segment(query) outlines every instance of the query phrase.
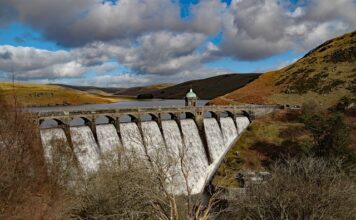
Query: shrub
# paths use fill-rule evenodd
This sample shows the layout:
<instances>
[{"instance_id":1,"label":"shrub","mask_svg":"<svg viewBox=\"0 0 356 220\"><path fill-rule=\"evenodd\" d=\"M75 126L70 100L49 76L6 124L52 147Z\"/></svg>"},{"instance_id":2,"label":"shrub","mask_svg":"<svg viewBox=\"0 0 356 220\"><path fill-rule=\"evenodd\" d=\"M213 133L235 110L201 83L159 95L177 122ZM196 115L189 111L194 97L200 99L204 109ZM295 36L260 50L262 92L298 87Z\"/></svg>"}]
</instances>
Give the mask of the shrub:
<instances>
[{"instance_id":1,"label":"shrub","mask_svg":"<svg viewBox=\"0 0 356 220\"><path fill-rule=\"evenodd\" d=\"M267 182L257 185L252 185L248 190L245 196L238 197L229 202L230 205L224 219L298 219L356 219L356 192L354 175L349 175L342 170L342 161L338 160L332 162L321 159L309 158L303 159L293 159L277 162L271 169L272 176Z\"/></svg>"},{"instance_id":2,"label":"shrub","mask_svg":"<svg viewBox=\"0 0 356 220\"><path fill-rule=\"evenodd\" d=\"M313 100L310 100L310 101L303 103L302 108L302 112L304 115L316 113L321 111L321 109L320 105Z\"/></svg>"},{"instance_id":3,"label":"shrub","mask_svg":"<svg viewBox=\"0 0 356 220\"><path fill-rule=\"evenodd\" d=\"M38 184L45 179L46 172L44 168L43 153L36 130L38 130L35 126L33 117L16 106L10 106L6 104L4 100L0 100L0 183L0 216L6 212L13 208L11 205L15 203L22 203L34 188L38 187Z\"/></svg>"},{"instance_id":4,"label":"shrub","mask_svg":"<svg viewBox=\"0 0 356 220\"><path fill-rule=\"evenodd\" d=\"M312 114L306 114L302 116L302 121L304 124L306 129L310 132L312 136L314 141L314 145L311 150L313 154L317 156L327 158L344 157L346 160L346 162L355 162L355 153L349 148L350 140L350 131L345 122L343 115L339 113L329 116L318 113L314 113Z\"/></svg>"}]
</instances>

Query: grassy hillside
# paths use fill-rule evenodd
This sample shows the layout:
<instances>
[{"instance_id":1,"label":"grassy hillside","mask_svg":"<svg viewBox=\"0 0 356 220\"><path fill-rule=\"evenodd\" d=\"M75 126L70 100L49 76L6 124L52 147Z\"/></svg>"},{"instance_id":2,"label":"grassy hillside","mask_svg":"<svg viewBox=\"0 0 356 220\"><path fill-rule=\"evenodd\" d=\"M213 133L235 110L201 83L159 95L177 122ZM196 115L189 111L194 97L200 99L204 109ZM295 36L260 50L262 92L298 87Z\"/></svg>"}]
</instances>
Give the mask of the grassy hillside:
<instances>
[{"instance_id":1,"label":"grassy hillside","mask_svg":"<svg viewBox=\"0 0 356 220\"><path fill-rule=\"evenodd\" d=\"M9 82L0 82L0 96L10 101L14 100L14 97L16 97L17 102L25 106L42 106L65 105L75 105L84 104L103 103L107 103L120 101L120 99L116 97L107 94L101 93L91 93L72 89L54 85L35 84L25 83L15 83L13 88L13 84Z\"/></svg>"},{"instance_id":2,"label":"grassy hillside","mask_svg":"<svg viewBox=\"0 0 356 220\"><path fill-rule=\"evenodd\" d=\"M235 179L235 175L243 170L261 170L268 164L282 153L287 152L293 155L293 152L298 151L305 146L312 143L312 140L305 129L303 124L299 122L298 118L300 114L299 112L289 112L281 111L264 116L255 120L241 136L239 140L230 150L227 154L224 161L219 168L213 180L214 184L226 187L237 186L237 182Z\"/></svg>"},{"instance_id":3,"label":"grassy hillside","mask_svg":"<svg viewBox=\"0 0 356 220\"><path fill-rule=\"evenodd\" d=\"M158 84L146 86L128 88L124 88L106 87L85 86L66 85L64 84L54 84L60 86L74 89L88 92L92 93L92 91L96 91L95 93L99 92L100 93L105 92L103 93L124 97L135 97L140 94L145 94L150 93L157 90L164 89L168 87L174 86L174 84L168 83L164 83L162 84Z\"/></svg>"},{"instance_id":4,"label":"grassy hillside","mask_svg":"<svg viewBox=\"0 0 356 220\"><path fill-rule=\"evenodd\" d=\"M213 180L213 184L225 187L237 187L238 183L235 178L237 173L250 170L255 171L259 171L263 170L275 161L281 158L296 157L302 153L310 152L311 148L315 143L312 134L306 128L301 119L303 111L294 111L282 110L258 118L246 129L239 139L227 154L223 162L220 166ZM349 147L356 153L356 107L345 112L344 111L345 121L350 133L350 143ZM331 117L334 113L324 114L324 116Z\"/></svg>"},{"instance_id":5,"label":"grassy hillside","mask_svg":"<svg viewBox=\"0 0 356 220\"><path fill-rule=\"evenodd\" d=\"M256 103L261 104L270 103L287 104L301 104L312 100L318 102L322 106L326 108L336 104L342 97L355 97L356 93L356 31L328 41L311 51L298 61L280 70L266 73L262 75L256 80L242 88L227 94L211 101L212 104Z\"/></svg>"},{"instance_id":6,"label":"grassy hillside","mask_svg":"<svg viewBox=\"0 0 356 220\"><path fill-rule=\"evenodd\" d=\"M106 93L113 94L119 91L125 90L125 88L106 87L86 86L78 86L74 85L58 84L51 84L49 85L54 85L64 87L73 89L83 91L88 91L92 90L101 91Z\"/></svg>"},{"instance_id":7,"label":"grassy hillside","mask_svg":"<svg viewBox=\"0 0 356 220\"><path fill-rule=\"evenodd\" d=\"M135 87L131 88L123 89L115 93L117 95L138 96L136 95L143 94L148 94L158 90L164 89L175 85L170 83L165 83L163 84L159 84L147 86L139 87Z\"/></svg>"},{"instance_id":8,"label":"grassy hillside","mask_svg":"<svg viewBox=\"0 0 356 220\"><path fill-rule=\"evenodd\" d=\"M248 83L256 79L260 74L225 74L227 75L222 75L214 77L199 80L189 81L173 86L163 89L158 90L153 92L152 93L155 98L176 99L180 99L184 98L187 91L192 87L197 94L200 99L211 99L227 93L235 90L244 86Z\"/></svg>"}]
</instances>

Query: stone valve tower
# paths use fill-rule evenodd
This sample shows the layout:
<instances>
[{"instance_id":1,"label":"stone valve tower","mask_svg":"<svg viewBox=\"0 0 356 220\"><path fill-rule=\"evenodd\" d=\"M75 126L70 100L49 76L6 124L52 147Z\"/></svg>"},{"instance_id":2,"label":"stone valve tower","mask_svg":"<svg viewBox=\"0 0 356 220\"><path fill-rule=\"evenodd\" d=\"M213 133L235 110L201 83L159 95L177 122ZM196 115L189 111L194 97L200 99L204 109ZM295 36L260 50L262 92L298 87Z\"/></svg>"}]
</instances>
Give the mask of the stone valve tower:
<instances>
[{"instance_id":1,"label":"stone valve tower","mask_svg":"<svg viewBox=\"0 0 356 220\"><path fill-rule=\"evenodd\" d=\"M191 88L187 94L186 93L185 100L185 106L197 106L197 101L198 97L197 96L194 92L192 88Z\"/></svg>"}]
</instances>

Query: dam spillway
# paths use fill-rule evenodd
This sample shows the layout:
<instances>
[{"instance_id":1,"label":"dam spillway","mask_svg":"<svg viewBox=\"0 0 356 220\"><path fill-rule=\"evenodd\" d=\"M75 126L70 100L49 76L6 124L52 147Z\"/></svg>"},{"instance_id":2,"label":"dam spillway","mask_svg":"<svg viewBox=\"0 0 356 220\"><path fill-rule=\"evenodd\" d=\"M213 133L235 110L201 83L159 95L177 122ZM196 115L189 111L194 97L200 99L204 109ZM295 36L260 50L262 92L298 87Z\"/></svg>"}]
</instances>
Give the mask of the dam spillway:
<instances>
[{"instance_id":1,"label":"dam spillway","mask_svg":"<svg viewBox=\"0 0 356 220\"><path fill-rule=\"evenodd\" d=\"M159 123L153 120L149 121L135 122L124 122L117 125L111 124L100 124L95 126L95 133L89 125L79 126L69 128L69 135L66 134L63 128L51 128L41 129L41 137L46 159L50 162L54 146L51 140L55 138L67 144L71 143L72 151L77 159L79 168L86 174L97 172L106 160L103 159L109 157L110 159L123 161L135 157L135 160L140 160L147 164L152 163L156 165L153 169L167 168L168 178L167 188L174 194L187 194L187 189L186 184L188 184L191 194L201 193L208 182L218 167L227 152L242 132L246 129L250 122L248 118L243 116L238 117L204 118L200 127L195 119L187 118L178 121L174 120L163 120Z\"/></svg>"},{"instance_id":2,"label":"dam spillway","mask_svg":"<svg viewBox=\"0 0 356 220\"><path fill-rule=\"evenodd\" d=\"M74 148L73 150L76 157L82 170L86 173L96 172L99 168L101 160L100 159L100 152L97 144L94 138L94 136L89 127L85 126L80 127L70 127L71 140L73 144Z\"/></svg>"}]
</instances>

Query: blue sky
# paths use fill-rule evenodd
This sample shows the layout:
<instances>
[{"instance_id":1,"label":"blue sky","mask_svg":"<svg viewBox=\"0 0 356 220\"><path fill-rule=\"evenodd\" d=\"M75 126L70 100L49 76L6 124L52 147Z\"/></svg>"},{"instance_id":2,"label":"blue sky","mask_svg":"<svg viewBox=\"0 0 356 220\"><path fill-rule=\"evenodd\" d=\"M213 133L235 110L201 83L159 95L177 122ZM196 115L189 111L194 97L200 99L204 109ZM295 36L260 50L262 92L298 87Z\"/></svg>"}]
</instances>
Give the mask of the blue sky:
<instances>
[{"instance_id":1,"label":"blue sky","mask_svg":"<svg viewBox=\"0 0 356 220\"><path fill-rule=\"evenodd\" d=\"M114 1L80 0L72 1L40 0L22 1L0 0L0 80L9 81L11 72L15 72L16 80L44 83L62 83L86 85L127 87L169 82L177 83L189 80L229 73L265 72L283 67L297 60L309 50L326 40L353 30L356 28L355 0L337 0L333 1L313 0L195 0L126 0Z\"/></svg>"},{"instance_id":2,"label":"blue sky","mask_svg":"<svg viewBox=\"0 0 356 220\"><path fill-rule=\"evenodd\" d=\"M44 38L40 31L30 27L31 26L18 22L12 22L12 23L0 29L0 41L2 45L24 46L28 47L32 47L54 51L60 49L64 49L53 41L49 41Z\"/></svg>"}]
</instances>

